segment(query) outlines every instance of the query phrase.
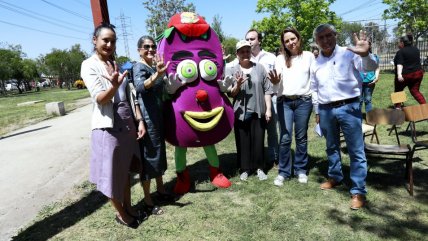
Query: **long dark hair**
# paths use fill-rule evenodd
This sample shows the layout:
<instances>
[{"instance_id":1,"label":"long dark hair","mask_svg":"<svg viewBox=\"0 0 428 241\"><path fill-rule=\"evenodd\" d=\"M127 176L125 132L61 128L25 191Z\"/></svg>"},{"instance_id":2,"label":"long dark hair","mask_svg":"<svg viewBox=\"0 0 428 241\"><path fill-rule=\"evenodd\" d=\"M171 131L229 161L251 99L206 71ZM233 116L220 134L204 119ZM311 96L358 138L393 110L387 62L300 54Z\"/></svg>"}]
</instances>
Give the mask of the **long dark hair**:
<instances>
[{"instance_id":1,"label":"long dark hair","mask_svg":"<svg viewBox=\"0 0 428 241\"><path fill-rule=\"evenodd\" d=\"M281 49L284 56L287 68L290 68L291 66L291 53L286 47L284 41L284 34L288 32L295 34L298 40L298 55L301 55L303 51L302 48L302 38L300 33L293 27L286 27L288 28L284 29L281 35L281 44L282 48Z\"/></svg>"}]
</instances>

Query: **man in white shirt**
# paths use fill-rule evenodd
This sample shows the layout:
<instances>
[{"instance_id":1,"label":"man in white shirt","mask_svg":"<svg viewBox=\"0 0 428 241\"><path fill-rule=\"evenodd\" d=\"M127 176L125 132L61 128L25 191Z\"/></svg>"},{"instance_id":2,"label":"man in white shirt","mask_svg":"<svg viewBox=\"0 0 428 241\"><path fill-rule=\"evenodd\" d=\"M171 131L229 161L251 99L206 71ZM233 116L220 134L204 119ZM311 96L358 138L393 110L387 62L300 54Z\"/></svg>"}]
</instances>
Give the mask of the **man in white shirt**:
<instances>
[{"instance_id":1,"label":"man in white shirt","mask_svg":"<svg viewBox=\"0 0 428 241\"><path fill-rule=\"evenodd\" d=\"M358 38L354 33L355 47L341 47L336 44L337 40L337 33L335 27L329 24L322 24L314 29L313 35L315 40L321 51L320 54L311 67L311 88L313 92L312 98L316 115L316 120L321 126L322 133L326 138L326 150L329 163L328 176L328 180L320 185L320 188L324 190L331 189L340 184L344 178L341 167L340 140L339 134L342 129L347 145L347 149L350 157L350 177L352 185L350 192L352 196L351 203L351 209L355 210L364 206L365 202L366 189L367 163L364 150L364 142L362 132L362 119L361 108L359 102L359 98L361 91L362 80L358 70L375 70L378 64L373 56L369 52L369 44L365 32L360 31Z\"/></svg>"},{"instance_id":2,"label":"man in white shirt","mask_svg":"<svg viewBox=\"0 0 428 241\"><path fill-rule=\"evenodd\" d=\"M265 51L261 49L262 35L261 33L254 29L247 30L247 32L245 37L246 41L250 42L252 55L251 60L256 63L260 63L265 69L267 73L274 69L276 57L275 55L269 52ZM271 120L267 124L267 128L268 156L268 164L271 165L278 164L278 131L277 124L278 123L276 98L277 100L276 94L272 94L272 116Z\"/></svg>"}]
</instances>

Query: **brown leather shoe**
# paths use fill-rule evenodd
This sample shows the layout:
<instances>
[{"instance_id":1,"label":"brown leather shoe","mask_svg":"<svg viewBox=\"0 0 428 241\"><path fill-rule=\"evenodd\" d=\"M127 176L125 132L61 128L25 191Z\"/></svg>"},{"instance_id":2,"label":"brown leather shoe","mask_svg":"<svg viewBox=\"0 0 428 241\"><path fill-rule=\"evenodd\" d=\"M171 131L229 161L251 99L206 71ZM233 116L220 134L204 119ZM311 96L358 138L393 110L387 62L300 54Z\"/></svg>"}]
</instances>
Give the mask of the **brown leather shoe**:
<instances>
[{"instance_id":1,"label":"brown leather shoe","mask_svg":"<svg viewBox=\"0 0 428 241\"><path fill-rule=\"evenodd\" d=\"M365 205L365 201L366 201L365 195L361 194L354 194L356 195L352 195L351 204L350 208L354 210L358 210L359 209Z\"/></svg>"},{"instance_id":2,"label":"brown leather shoe","mask_svg":"<svg viewBox=\"0 0 428 241\"><path fill-rule=\"evenodd\" d=\"M333 188L341 184L339 183L341 182L338 182L333 179L329 178L328 180L320 185L320 189L324 190L328 190Z\"/></svg>"}]
</instances>

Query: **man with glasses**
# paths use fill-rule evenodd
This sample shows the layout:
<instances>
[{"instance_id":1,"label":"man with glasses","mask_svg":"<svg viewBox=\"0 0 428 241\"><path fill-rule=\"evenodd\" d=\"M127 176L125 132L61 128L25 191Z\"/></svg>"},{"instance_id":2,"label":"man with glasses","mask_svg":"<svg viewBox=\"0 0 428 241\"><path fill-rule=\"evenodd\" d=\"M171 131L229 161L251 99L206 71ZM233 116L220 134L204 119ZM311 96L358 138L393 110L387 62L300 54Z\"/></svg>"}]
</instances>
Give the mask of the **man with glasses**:
<instances>
[{"instance_id":1,"label":"man with glasses","mask_svg":"<svg viewBox=\"0 0 428 241\"><path fill-rule=\"evenodd\" d=\"M316 122L320 124L322 133L326 138L326 150L329 164L328 173L328 180L320 185L321 189L326 190L334 188L341 183L344 177L342 172L339 134L341 129L344 135L350 159L351 199L351 209L356 210L364 206L365 202L366 188L367 164L364 149L364 144L362 132L362 116L359 98L361 91L362 80L358 70L374 71L378 65L373 55L369 54L369 43L365 32L360 31L359 36L354 33L355 46L346 48L337 45L337 33L335 27L329 24L322 24L314 29L313 36L321 52L311 67L311 88L313 92L312 98L316 115Z\"/></svg>"}]
</instances>

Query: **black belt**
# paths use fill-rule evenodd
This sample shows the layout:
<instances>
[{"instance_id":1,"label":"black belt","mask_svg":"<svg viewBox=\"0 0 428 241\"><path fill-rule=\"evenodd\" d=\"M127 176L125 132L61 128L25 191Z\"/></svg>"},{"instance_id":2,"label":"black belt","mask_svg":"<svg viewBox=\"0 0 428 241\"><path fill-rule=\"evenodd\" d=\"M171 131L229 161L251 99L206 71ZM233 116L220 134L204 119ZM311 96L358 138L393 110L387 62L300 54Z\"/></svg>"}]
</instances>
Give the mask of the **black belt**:
<instances>
[{"instance_id":1,"label":"black belt","mask_svg":"<svg viewBox=\"0 0 428 241\"><path fill-rule=\"evenodd\" d=\"M336 108L342 106L346 104L352 103L360 100L360 97L353 97L355 98L351 98L337 101L331 102L327 104L321 104L332 108Z\"/></svg>"},{"instance_id":2,"label":"black belt","mask_svg":"<svg viewBox=\"0 0 428 241\"><path fill-rule=\"evenodd\" d=\"M310 95L299 95L285 96L283 95L279 97L278 96L277 101L284 101L282 100L286 99L294 100L307 97L310 97Z\"/></svg>"}]
</instances>

